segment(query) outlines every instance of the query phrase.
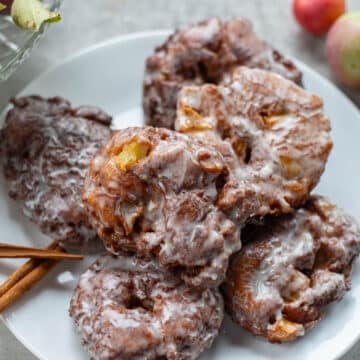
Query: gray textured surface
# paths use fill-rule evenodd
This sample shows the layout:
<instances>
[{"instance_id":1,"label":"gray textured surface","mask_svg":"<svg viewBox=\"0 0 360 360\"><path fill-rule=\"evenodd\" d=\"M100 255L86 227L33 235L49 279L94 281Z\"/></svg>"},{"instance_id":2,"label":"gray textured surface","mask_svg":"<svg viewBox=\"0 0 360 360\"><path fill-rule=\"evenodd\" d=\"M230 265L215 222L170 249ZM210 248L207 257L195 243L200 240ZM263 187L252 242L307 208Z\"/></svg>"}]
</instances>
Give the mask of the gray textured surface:
<instances>
[{"instance_id":1,"label":"gray textured surface","mask_svg":"<svg viewBox=\"0 0 360 360\"><path fill-rule=\"evenodd\" d=\"M131 32L163 28L171 28L187 22L191 22L205 18L211 15L218 15L222 17L229 17L237 15L247 16L252 20L258 33L280 49L306 63L325 76L330 78L323 53L323 39L304 34L294 22L291 12L291 0L278 0L274 1L264 0L184 0L180 1L168 0L93 0L86 1L78 0L65 0L63 11L63 22L51 28L46 37L31 57L17 73L5 83L0 83L0 110L4 107L10 97L15 95L30 81L36 77L43 71L79 49L108 38ZM36 360L12 335L0 322L0 360ZM360 360L360 343L359 343L341 360ZM348 9L360 9L360 0L348 0ZM360 106L360 94L347 92L350 97Z\"/></svg>"}]
</instances>

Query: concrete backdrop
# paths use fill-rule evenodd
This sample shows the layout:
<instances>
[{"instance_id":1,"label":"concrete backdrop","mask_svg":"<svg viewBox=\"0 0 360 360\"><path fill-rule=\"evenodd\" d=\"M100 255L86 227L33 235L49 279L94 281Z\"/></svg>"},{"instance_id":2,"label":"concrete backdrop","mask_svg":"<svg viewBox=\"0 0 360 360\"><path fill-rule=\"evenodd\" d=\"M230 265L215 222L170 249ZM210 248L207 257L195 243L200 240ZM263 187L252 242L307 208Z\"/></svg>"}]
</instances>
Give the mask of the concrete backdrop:
<instances>
[{"instance_id":1,"label":"concrete backdrop","mask_svg":"<svg viewBox=\"0 0 360 360\"><path fill-rule=\"evenodd\" d=\"M316 38L301 31L295 22L291 13L291 0L285 0L183 0L179 1L169 0L64 0L64 5L62 10L63 20L60 24L52 26L37 49L21 68L6 83L0 83L0 112L11 96L16 95L25 85L46 69L82 48L103 40L126 33L146 30L172 28L185 23L197 21L213 15L221 16L226 18L237 15L246 16L252 20L258 34L269 41L280 50L306 63L326 77L331 78L324 57L324 38ZM36 360L9 332L0 322L0 360ZM360 343L359 343L341 360L360 360ZM348 8L353 10L360 9L360 0L347 0ZM360 105L360 93L346 92L359 107Z\"/></svg>"}]
</instances>

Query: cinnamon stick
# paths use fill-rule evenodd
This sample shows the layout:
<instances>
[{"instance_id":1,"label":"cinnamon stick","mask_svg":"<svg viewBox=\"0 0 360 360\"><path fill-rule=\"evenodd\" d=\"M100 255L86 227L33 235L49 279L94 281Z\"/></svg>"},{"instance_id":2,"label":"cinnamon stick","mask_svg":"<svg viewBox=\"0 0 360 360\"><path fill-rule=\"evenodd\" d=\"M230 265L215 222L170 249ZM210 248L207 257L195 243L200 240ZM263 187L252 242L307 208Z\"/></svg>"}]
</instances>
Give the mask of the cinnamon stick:
<instances>
[{"instance_id":1,"label":"cinnamon stick","mask_svg":"<svg viewBox=\"0 0 360 360\"><path fill-rule=\"evenodd\" d=\"M0 297L0 313L2 312L16 301L21 297L43 278L60 260L45 260L47 261L42 261L32 270Z\"/></svg>"},{"instance_id":2,"label":"cinnamon stick","mask_svg":"<svg viewBox=\"0 0 360 360\"><path fill-rule=\"evenodd\" d=\"M17 283L25 276L32 271L35 267L39 265L40 261L38 260L31 259L25 263L12 273L7 279L7 280L0 285L0 297L4 295L7 291ZM58 245L58 241L53 241L47 248L48 250L52 250L56 249Z\"/></svg>"},{"instance_id":3,"label":"cinnamon stick","mask_svg":"<svg viewBox=\"0 0 360 360\"><path fill-rule=\"evenodd\" d=\"M0 258L21 258L44 259L48 259L71 260L82 260L83 256L79 255L69 254L61 251L57 251L44 249L32 249L30 248L26 249L8 248L4 248L0 247Z\"/></svg>"},{"instance_id":4,"label":"cinnamon stick","mask_svg":"<svg viewBox=\"0 0 360 360\"><path fill-rule=\"evenodd\" d=\"M0 313L6 309L21 297L42 279L61 260L57 258L56 254L58 253L62 259L65 255L69 256L73 259L79 259L83 258L80 256L63 253L61 248L55 240L47 249L48 254L51 252L54 258L53 260L48 259L42 260L31 259L23 265L11 275L9 277L0 287ZM16 251L27 251L30 249L34 251L39 249L27 248L18 246ZM3 244L3 250L10 250L10 246Z\"/></svg>"}]
</instances>

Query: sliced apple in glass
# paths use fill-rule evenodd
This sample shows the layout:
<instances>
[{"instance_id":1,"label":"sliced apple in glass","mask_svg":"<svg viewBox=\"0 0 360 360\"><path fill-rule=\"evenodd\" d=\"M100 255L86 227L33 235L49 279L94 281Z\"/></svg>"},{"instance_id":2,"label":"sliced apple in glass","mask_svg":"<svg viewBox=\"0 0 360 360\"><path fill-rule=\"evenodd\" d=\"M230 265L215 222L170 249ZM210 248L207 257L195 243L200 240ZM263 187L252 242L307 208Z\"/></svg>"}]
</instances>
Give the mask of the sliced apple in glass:
<instances>
[{"instance_id":1,"label":"sliced apple in glass","mask_svg":"<svg viewBox=\"0 0 360 360\"><path fill-rule=\"evenodd\" d=\"M11 7L11 15L16 25L26 30L35 31L39 31L41 27L44 23L52 23L57 22L61 20L61 16L58 12L53 12L47 9L40 0L14 0Z\"/></svg>"}]
</instances>

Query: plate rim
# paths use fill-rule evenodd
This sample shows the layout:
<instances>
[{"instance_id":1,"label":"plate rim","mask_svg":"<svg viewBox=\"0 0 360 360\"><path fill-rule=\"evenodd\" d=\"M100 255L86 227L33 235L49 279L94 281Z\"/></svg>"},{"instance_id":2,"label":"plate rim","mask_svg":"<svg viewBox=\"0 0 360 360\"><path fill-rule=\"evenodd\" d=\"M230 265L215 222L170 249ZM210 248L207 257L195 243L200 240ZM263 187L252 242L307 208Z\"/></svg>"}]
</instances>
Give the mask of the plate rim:
<instances>
[{"instance_id":1,"label":"plate rim","mask_svg":"<svg viewBox=\"0 0 360 360\"><path fill-rule=\"evenodd\" d=\"M135 40L162 36L165 37L170 35L173 30L169 29L160 29L154 30L136 32L115 36L105 40L97 42L94 44L83 48L59 61L56 62L46 70L33 79L14 96L23 96L27 91L35 82L40 81L49 74L58 69L59 67L71 62L89 53L100 50L102 48L117 44ZM324 76L303 62L284 52L285 55L289 58L303 71L304 70L319 82L332 89L338 96L342 97L358 119L360 122L360 111L353 101L334 83ZM40 360L50 360L40 355L36 349L25 339L23 335L19 334L13 325L4 315L0 314L0 319L5 326L14 337L31 353ZM360 330L356 337L334 357L327 360L338 360L353 348L360 340ZM8 109L6 105L0 115L0 119L3 118Z\"/></svg>"}]
</instances>

